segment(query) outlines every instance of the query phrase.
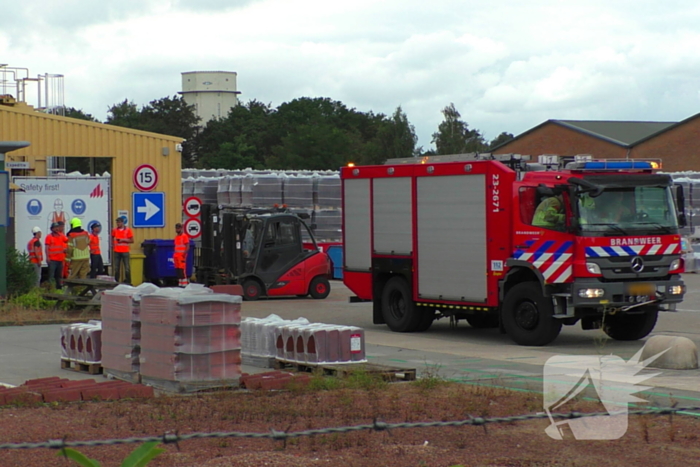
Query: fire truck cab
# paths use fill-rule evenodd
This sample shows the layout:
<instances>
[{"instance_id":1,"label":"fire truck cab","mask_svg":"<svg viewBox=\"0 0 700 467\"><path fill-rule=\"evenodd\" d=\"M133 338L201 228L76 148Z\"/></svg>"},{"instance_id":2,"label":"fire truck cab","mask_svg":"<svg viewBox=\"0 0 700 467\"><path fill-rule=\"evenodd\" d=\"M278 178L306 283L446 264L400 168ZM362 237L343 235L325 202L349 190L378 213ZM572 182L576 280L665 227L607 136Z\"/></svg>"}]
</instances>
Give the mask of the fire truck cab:
<instances>
[{"instance_id":1,"label":"fire truck cab","mask_svg":"<svg viewBox=\"0 0 700 467\"><path fill-rule=\"evenodd\" d=\"M343 167L344 282L360 299L373 300L374 323L385 323L396 332L426 331L435 318L450 316L466 319L473 327L498 327L520 345L545 345L555 340L563 325L581 324L584 329L601 329L616 340L640 340L653 330L659 311L674 311L686 291L680 275L682 267L677 204L683 203L682 190L675 198L671 177L655 173L650 162L626 161L583 161L537 171L521 157L502 161L450 156L447 163L438 158L407 161L392 161L386 166Z\"/></svg>"}]
</instances>

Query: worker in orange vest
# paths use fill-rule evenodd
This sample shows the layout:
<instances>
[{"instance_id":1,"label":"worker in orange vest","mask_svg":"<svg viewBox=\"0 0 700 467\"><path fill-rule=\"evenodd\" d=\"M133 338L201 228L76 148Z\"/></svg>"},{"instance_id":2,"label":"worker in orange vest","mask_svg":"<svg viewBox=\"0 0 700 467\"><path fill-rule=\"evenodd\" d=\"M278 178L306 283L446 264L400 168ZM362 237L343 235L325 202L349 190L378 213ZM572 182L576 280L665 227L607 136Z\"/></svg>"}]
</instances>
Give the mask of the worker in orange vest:
<instances>
[{"instance_id":1,"label":"worker in orange vest","mask_svg":"<svg viewBox=\"0 0 700 467\"><path fill-rule=\"evenodd\" d=\"M116 227L112 231L112 236L114 243L114 276L116 281L120 282L122 266L125 274L124 283L131 284L130 257L130 244L134 243L133 232L126 225L126 219L123 215L116 219Z\"/></svg>"},{"instance_id":2,"label":"worker in orange vest","mask_svg":"<svg viewBox=\"0 0 700 467\"><path fill-rule=\"evenodd\" d=\"M89 278L95 279L99 275L104 274L104 265L102 255L101 257L100 240L99 235L101 231L101 225L98 221L89 226L91 231L90 236L90 265L91 265Z\"/></svg>"},{"instance_id":3,"label":"worker in orange vest","mask_svg":"<svg viewBox=\"0 0 700 467\"><path fill-rule=\"evenodd\" d=\"M53 280L56 288L61 289L62 283L64 264L67 248L67 244L64 240L65 235L60 231L61 227L58 223L51 223L51 233L46 237L45 246L46 255L49 267L49 280Z\"/></svg>"},{"instance_id":4,"label":"worker in orange vest","mask_svg":"<svg viewBox=\"0 0 700 467\"><path fill-rule=\"evenodd\" d=\"M186 262L189 250L189 237L183 231L183 227L181 223L175 224L176 234L174 241L174 250L173 259L179 287L185 287L189 284L186 272Z\"/></svg>"},{"instance_id":5,"label":"worker in orange vest","mask_svg":"<svg viewBox=\"0 0 700 467\"><path fill-rule=\"evenodd\" d=\"M62 221L58 221L57 223L59 227L59 232L64 243L64 247L67 253L68 245L68 238L65 232L65 223ZM70 262L64 260L63 265L64 265L62 273L62 278L65 279L69 277L70 266Z\"/></svg>"},{"instance_id":6,"label":"worker in orange vest","mask_svg":"<svg viewBox=\"0 0 700 467\"><path fill-rule=\"evenodd\" d=\"M36 282L37 288L40 284L41 278L41 271L43 259L43 252L41 243L42 231L37 225L32 230L33 237L28 243L27 248L29 255L29 259L33 266L37 277Z\"/></svg>"}]
</instances>

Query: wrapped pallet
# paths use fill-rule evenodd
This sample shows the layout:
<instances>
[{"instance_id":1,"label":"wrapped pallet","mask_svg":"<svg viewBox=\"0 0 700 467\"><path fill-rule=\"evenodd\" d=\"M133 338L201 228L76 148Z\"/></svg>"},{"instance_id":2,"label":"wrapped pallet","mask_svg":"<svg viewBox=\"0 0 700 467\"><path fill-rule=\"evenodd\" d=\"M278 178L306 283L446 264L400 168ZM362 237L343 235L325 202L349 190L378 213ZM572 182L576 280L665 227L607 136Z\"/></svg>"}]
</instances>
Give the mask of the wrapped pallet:
<instances>
[{"instance_id":1,"label":"wrapped pallet","mask_svg":"<svg viewBox=\"0 0 700 467\"><path fill-rule=\"evenodd\" d=\"M105 291L101 299L102 331L102 364L105 374L130 381L138 381L141 336L140 305L141 300L144 295L158 291L158 287L152 284L145 283L135 287L121 284L110 291Z\"/></svg>"},{"instance_id":2,"label":"wrapped pallet","mask_svg":"<svg viewBox=\"0 0 700 467\"><path fill-rule=\"evenodd\" d=\"M241 297L214 293L209 289L193 284L184 289L162 289L143 298L141 312L142 336L140 366L142 382L167 390L185 392L213 387L234 385L239 380L241 359L240 318Z\"/></svg>"}]
</instances>

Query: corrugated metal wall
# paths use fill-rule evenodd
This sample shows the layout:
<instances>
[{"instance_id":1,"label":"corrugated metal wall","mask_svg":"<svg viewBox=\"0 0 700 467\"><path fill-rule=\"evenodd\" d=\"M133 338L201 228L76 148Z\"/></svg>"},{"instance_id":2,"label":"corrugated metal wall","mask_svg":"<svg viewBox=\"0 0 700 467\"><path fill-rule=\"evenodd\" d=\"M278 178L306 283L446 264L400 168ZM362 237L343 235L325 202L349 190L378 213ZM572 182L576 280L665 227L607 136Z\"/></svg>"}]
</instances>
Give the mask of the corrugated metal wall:
<instances>
[{"instance_id":1,"label":"corrugated metal wall","mask_svg":"<svg viewBox=\"0 0 700 467\"><path fill-rule=\"evenodd\" d=\"M181 157L175 146L182 142L182 138L168 136L75 119L43 114L25 106L0 106L0 140L11 141L15 140L31 142L30 147L7 154L7 161L28 161L34 170L28 174L35 176L46 176L46 157L112 157L112 218L120 210L128 210L132 217L132 192L138 192L133 183L133 172L139 165L150 164L159 172L158 186L152 191L164 192L166 201L165 228L134 228L135 242L131 252L141 253L141 242L146 239L173 238L175 234L173 225L182 219ZM167 148L168 156L163 156L163 148Z\"/></svg>"}]
</instances>

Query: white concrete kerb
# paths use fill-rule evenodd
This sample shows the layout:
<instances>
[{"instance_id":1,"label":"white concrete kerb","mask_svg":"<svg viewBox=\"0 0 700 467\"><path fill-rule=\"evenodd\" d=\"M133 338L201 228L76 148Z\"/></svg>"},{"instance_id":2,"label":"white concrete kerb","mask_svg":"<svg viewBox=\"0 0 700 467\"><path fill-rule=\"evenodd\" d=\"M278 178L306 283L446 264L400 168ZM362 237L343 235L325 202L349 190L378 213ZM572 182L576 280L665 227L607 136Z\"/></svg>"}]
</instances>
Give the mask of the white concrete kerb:
<instances>
[{"instance_id":1,"label":"white concrete kerb","mask_svg":"<svg viewBox=\"0 0 700 467\"><path fill-rule=\"evenodd\" d=\"M698 369L698 351L694 342L686 337L657 335L648 339L643 349L641 359L644 361L659 354L662 354L647 366L649 367L663 369L675 369L679 370L694 369Z\"/></svg>"}]
</instances>

